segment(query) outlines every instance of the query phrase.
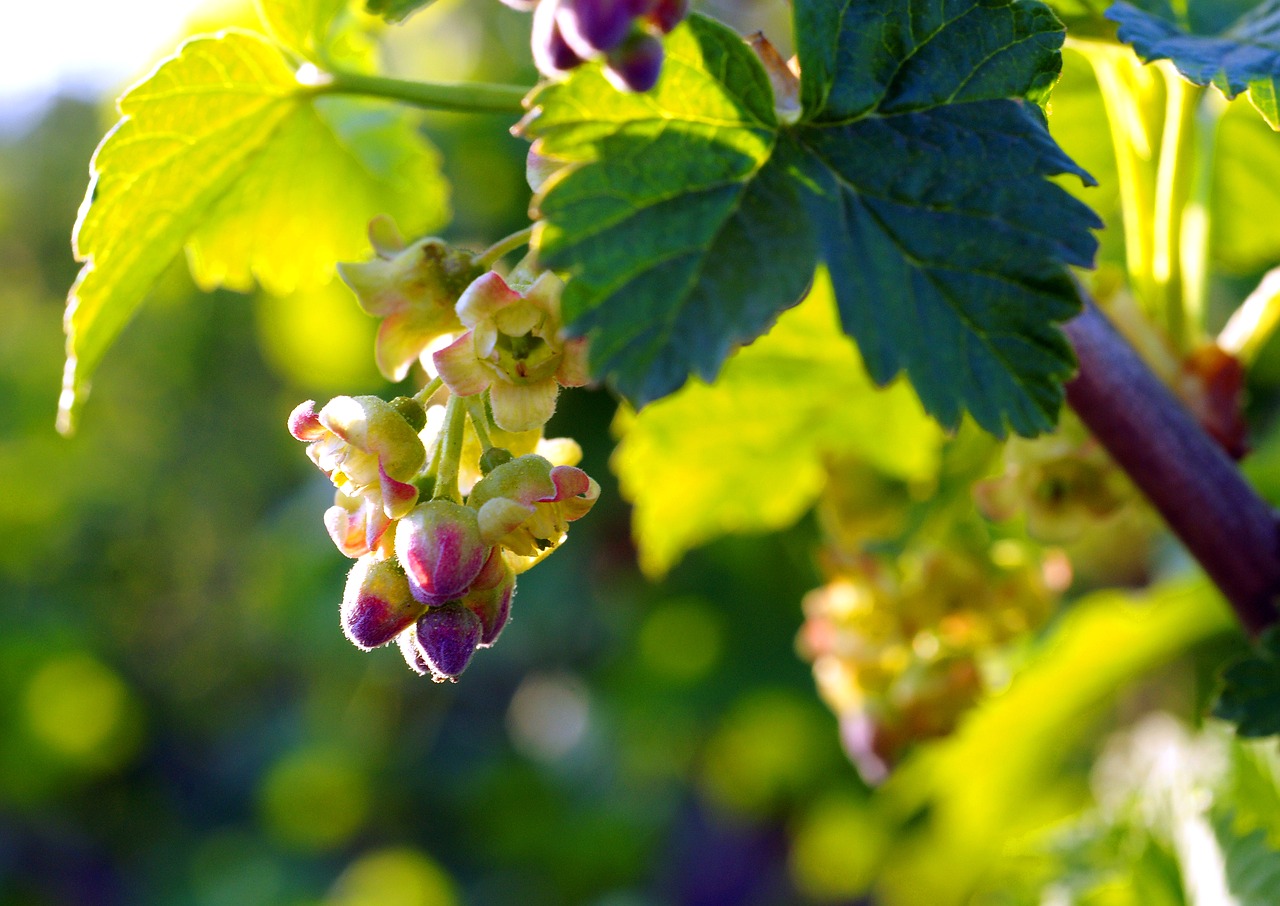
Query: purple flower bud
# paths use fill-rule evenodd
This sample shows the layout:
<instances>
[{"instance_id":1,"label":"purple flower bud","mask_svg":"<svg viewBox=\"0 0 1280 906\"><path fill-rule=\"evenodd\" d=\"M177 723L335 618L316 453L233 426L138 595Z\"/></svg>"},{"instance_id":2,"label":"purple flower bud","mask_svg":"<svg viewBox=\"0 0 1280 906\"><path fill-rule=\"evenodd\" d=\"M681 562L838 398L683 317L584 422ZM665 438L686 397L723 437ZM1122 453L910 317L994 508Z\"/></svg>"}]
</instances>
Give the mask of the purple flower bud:
<instances>
[{"instance_id":1,"label":"purple flower bud","mask_svg":"<svg viewBox=\"0 0 1280 906\"><path fill-rule=\"evenodd\" d=\"M621 45L608 53L605 75L614 86L622 91L641 92L648 91L656 85L661 71L664 53L662 42L654 36L646 32L636 30Z\"/></svg>"},{"instance_id":2,"label":"purple flower bud","mask_svg":"<svg viewBox=\"0 0 1280 906\"><path fill-rule=\"evenodd\" d=\"M687 16L689 9L689 0L654 0L645 14L645 18L665 34L670 32Z\"/></svg>"},{"instance_id":3,"label":"purple flower bud","mask_svg":"<svg viewBox=\"0 0 1280 906\"><path fill-rule=\"evenodd\" d=\"M355 564L348 577L341 612L343 630L349 640L361 649L371 650L389 642L418 619L425 607L413 598L405 574L394 560L375 560L363 558Z\"/></svg>"},{"instance_id":4,"label":"purple flower bud","mask_svg":"<svg viewBox=\"0 0 1280 906\"><path fill-rule=\"evenodd\" d=\"M417 621L416 642L436 681L453 680L465 670L480 642L482 627L480 618L457 602L451 602L443 606L432 608Z\"/></svg>"},{"instance_id":5,"label":"purple flower bud","mask_svg":"<svg viewBox=\"0 0 1280 906\"><path fill-rule=\"evenodd\" d=\"M417 600L430 605L437 605L462 597L488 559L490 548L482 541L476 510L441 498L417 506L397 526L395 545L396 554L407 575L410 587Z\"/></svg>"},{"instance_id":6,"label":"purple flower bud","mask_svg":"<svg viewBox=\"0 0 1280 906\"><path fill-rule=\"evenodd\" d=\"M516 584L515 575L506 562L499 547L495 547L481 572L477 577L461 603L479 618L482 628L479 647L489 647L495 642L508 620Z\"/></svg>"},{"instance_id":7,"label":"purple flower bud","mask_svg":"<svg viewBox=\"0 0 1280 906\"><path fill-rule=\"evenodd\" d=\"M610 51L622 44L630 32L633 22L632 0L560 0L556 16L556 22L568 46L580 57L587 58Z\"/></svg>"},{"instance_id":8,"label":"purple flower bud","mask_svg":"<svg viewBox=\"0 0 1280 906\"><path fill-rule=\"evenodd\" d=\"M583 60L567 43L556 20L556 11L560 0L541 0L534 14L531 41L531 46L536 66L543 74L553 78L561 77L574 68L582 64Z\"/></svg>"},{"instance_id":9,"label":"purple flower bud","mask_svg":"<svg viewBox=\"0 0 1280 906\"><path fill-rule=\"evenodd\" d=\"M405 661L409 668L420 675L426 675L431 673L431 667L427 662L417 644L417 627L415 625L400 633L396 638L397 645Z\"/></svg>"}]
</instances>

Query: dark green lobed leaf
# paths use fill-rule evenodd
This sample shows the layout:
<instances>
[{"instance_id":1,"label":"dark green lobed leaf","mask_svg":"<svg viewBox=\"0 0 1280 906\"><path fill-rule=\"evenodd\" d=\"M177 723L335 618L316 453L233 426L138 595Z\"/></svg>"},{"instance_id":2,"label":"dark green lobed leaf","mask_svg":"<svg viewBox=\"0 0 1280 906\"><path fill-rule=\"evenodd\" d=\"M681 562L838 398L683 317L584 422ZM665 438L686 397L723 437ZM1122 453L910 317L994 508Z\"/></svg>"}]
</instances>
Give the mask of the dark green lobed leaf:
<instances>
[{"instance_id":1,"label":"dark green lobed leaf","mask_svg":"<svg viewBox=\"0 0 1280 906\"><path fill-rule=\"evenodd\" d=\"M803 74L802 98L808 119L831 121L852 119L873 113L894 113L931 108L944 104L1012 97L1043 97L1057 78L1064 32L1052 12L1041 3L992 0L911 0L835 3L828 0L798 0L795 12L798 53Z\"/></svg>"},{"instance_id":2,"label":"dark green lobed leaf","mask_svg":"<svg viewBox=\"0 0 1280 906\"><path fill-rule=\"evenodd\" d=\"M994 101L943 108L906 116L867 119L841 127L800 130L799 137L810 151L809 174L821 190L811 198L810 212L821 238L822 255L831 270L844 327L856 340L872 377L883 385L905 368L927 409L945 425L957 425L964 405L987 430L1002 435L1005 421L1022 435L1052 429L1061 400L1060 382L1068 376L1074 361L1066 340L1053 323L1073 316L1078 302L1061 262L1088 267L1097 245L1088 228L1101 226L1090 210L1042 177L1069 171L1089 180L1048 138L1036 113L1013 101ZM1001 160L1001 179L991 179L989 160Z\"/></svg>"},{"instance_id":3,"label":"dark green lobed leaf","mask_svg":"<svg viewBox=\"0 0 1280 906\"><path fill-rule=\"evenodd\" d=\"M1267 0L1218 33L1205 33L1194 30L1206 17L1192 17L1189 26L1176 21L1166 5L1160 4L1157 11L1150 11L1120 0L1105 15L1119 25L1118 38L1131 46L1144 63L1168 58L1185 78L1199 86L1214 85L1230 99L1248 90L1250 99L1273 129L1280 129L1280 109L1277 105L1277 82L1280 78L1280 0Z\"/></svg>"},{"instance_id":4,"label":"dark green lobed leaf","mask_svg":"<svg viewBox=\"0 0 1280 906\"><path fill-rule=\"evenodd\" d=\"M1092 264L1098 218L1045 177L1068 172L1090 181L1051 141L1037 107L1005 98L1040 94L1058 70L1062 29L1044 6L1021 2L947 3L905 19L891 0L844 5L798 0L806 116L795 126L778 125L764 68L742 40L717 23L696 16L670 36L665 74L653 94L618 96L590 66L534 95L538 108L525 126L539 153L568 162L535 199L543 217L535 243L545 262L572 274L564 306L574 330L592 336L593 368L639 405L675 391L692 371L710 381L731 349L756 337L800 297L819 259L831 266L844 327L860 344L871 375L882 384L905 368L929 412L952 428L966 409L990 432L1033 434L1052 427L1074 358L1054 323L1072 316L1078 303L1064 266ZM897 44L889 57L862 56L858 36L875 9Z\"/></svg>"},{"instance_id":5,"label":"dark green lobed leaf","mask_svg":"<svg viewBox=\"0 0 1280 906\"><path fill-rule=\"evenodd\" d=\"M1258 640L1255 652L1245 659L1227 668L1223 674L1224 687L1214 708L1213 715L1237 724L1237 734L1246 737L1270 736L1280 733L1280 628L1272 627Z\"/></svg>"}]
</instances>

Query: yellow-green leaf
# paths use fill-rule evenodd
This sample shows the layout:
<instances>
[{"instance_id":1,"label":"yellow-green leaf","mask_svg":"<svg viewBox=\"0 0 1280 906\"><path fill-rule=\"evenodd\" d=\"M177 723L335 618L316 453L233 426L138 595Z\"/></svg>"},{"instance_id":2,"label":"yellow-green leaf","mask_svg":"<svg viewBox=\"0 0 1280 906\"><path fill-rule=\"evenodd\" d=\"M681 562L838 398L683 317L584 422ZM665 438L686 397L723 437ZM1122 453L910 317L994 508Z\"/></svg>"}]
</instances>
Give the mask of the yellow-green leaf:
<instances>
[{"instance_id":1,"label":"yellow-green leaf","mask_svg":"<svg viewBox=\"0 0 1280 906\"><path fill-rule=\"evenodd\" d=\"M256 0L255 6L270 35L283 45L306 59L319 63L324 60L330 29L336 16L347 6L345 0Z\"/></svg>"},{"instance_id":2,"label":"yellow-green leaf","mask_svg":"<svg viewBox=\"0 0 1280 906\"><path fill-rule=\"evenodd\" d=\"M855 454L889 476L912 481L935 476L943 434L906 385L900 382L880 391L869 379L853 345L839 327L830 280L820 271L812 290L799 306L783 314L768 334L732 356L713 385L692 381L678 392L618 420L622 437L612 462L624 495L635 504L633 523L642 568L650 575L664 574L687 550L727 533L775 530L792 523L812 505L826 482L825 458Z\"/></svg>"},{"instance_id":3,"label":"yellow-green leaf","mask_svg":"<svg viewBox=\"0 0 1280 906\"><path fill-rule=\"evenodd\" d=\"M414 233L441 225L447 203L435 151L396 113L360 110L336 98L314 98L314 91L300 85L279 47L251 33L231 32L192 40L119 101L122 119L99 146L92 164L92 180L74 237L75 256L85 264L69 296L66 322L68 359L60 405L59 428L68 432L95 367L167 265L185 247L190 251L193 274L201 285L248 289L255 279L275 293L322 284L332 277L334 261L364 253L366 222L377 213L389 213Z\"/></svg>"}]
</instances>

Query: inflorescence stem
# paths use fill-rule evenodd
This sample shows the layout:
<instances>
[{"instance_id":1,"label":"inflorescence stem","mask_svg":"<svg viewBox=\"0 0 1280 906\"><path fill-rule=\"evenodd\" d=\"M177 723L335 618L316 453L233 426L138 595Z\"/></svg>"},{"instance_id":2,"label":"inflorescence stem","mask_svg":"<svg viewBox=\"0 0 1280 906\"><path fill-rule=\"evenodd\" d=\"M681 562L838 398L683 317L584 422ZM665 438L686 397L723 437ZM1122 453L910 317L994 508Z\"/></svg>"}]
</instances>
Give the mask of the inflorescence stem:
<instances>
[{"instance_id":1,"label":"inflorescence stem","mask_svg":"<svg viewBox=\"0 0 1280 906\"><path fill-rule=\"evenodd\" d=\"M479 267L489 268L508 253L529 243L533 232L533 225L512 233L495 243L475 258L475 262Z\"/></svg>"},{"instance_id":2,"label":"inflorescence stem","mask_svg":"<svg viewBox=\"0 0 1280 906\"><path fill-rule=\"evenodd\" d=\"M441 430L441 443L437 473L433 495L433 499L445 498L460 503L460 494L458 488L458 477L467 416L465 401L453 394L445 406L444 423Z\"/></svg>"},{"instance_id":3,"label":"inflorescence stem","mask_svg":"<svg viewBox=\"0 0 1280 906\"><path fill-rule=\"evenodd\" d=\"M1280 532L1274 511L1253 489L1225 453L1139 357L1083 291L1084 311L1064 326L1079 361L1079 373L1066 386L1067 401L1154 507L1227 598L1246 630L1255 635L1279 620L1276 597L1280 591Z\"/></svg>"}]
</instances>

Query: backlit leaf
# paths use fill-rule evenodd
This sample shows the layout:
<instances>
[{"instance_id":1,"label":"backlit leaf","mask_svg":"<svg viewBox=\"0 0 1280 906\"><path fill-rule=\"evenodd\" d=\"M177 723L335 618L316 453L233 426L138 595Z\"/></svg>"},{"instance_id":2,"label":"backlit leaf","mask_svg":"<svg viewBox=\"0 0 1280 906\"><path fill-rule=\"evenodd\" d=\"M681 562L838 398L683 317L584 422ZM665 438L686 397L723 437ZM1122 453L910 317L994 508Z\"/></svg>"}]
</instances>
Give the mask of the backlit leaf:
<instances>
[{"instance_id":1,"label":"backlit leaf","mask_svg":"<svg viewBox=\"0 0 1280 906\"><path fill-rule=\"evenodd\" d=\"M642 568L651 575L663 574L689 549L726 533L776 530L792 523L811 506L826 483L826 459L854 455L886 475L910 481L935 475L943 435L902 383L880 391L867 378L852 343L840 332L829 278L821 272L805 302L783 314L768 334L731 356L714 385L692 381L676 393L620 420L622 435L613 462L625 495L635 503L634 524Z\"/></svg>"},{"instance_id":2,"label":"backlit leaf","mask_svg":"<svg viewBox=\"0 0 1280 906\"><path fill-rule=\"evenodd\" d=\"M193 39L120 100L121 120L99 146L92 164L92 182L74 234L74 250L84 266L69 297L66 321L68 358L60 407L59 428L69 431L94 369L165 267L185 248L189 249L193 273L202 285L248 289L255 279L277 293L330 280L334 261L364 253L366 222L377 213L389 212L413 232L441 224L446 206L436 153L418 137L409 122L385 111L363 112L338 99L313 99L275 44L248 32Z\"/></svg>"}]
</instances>

